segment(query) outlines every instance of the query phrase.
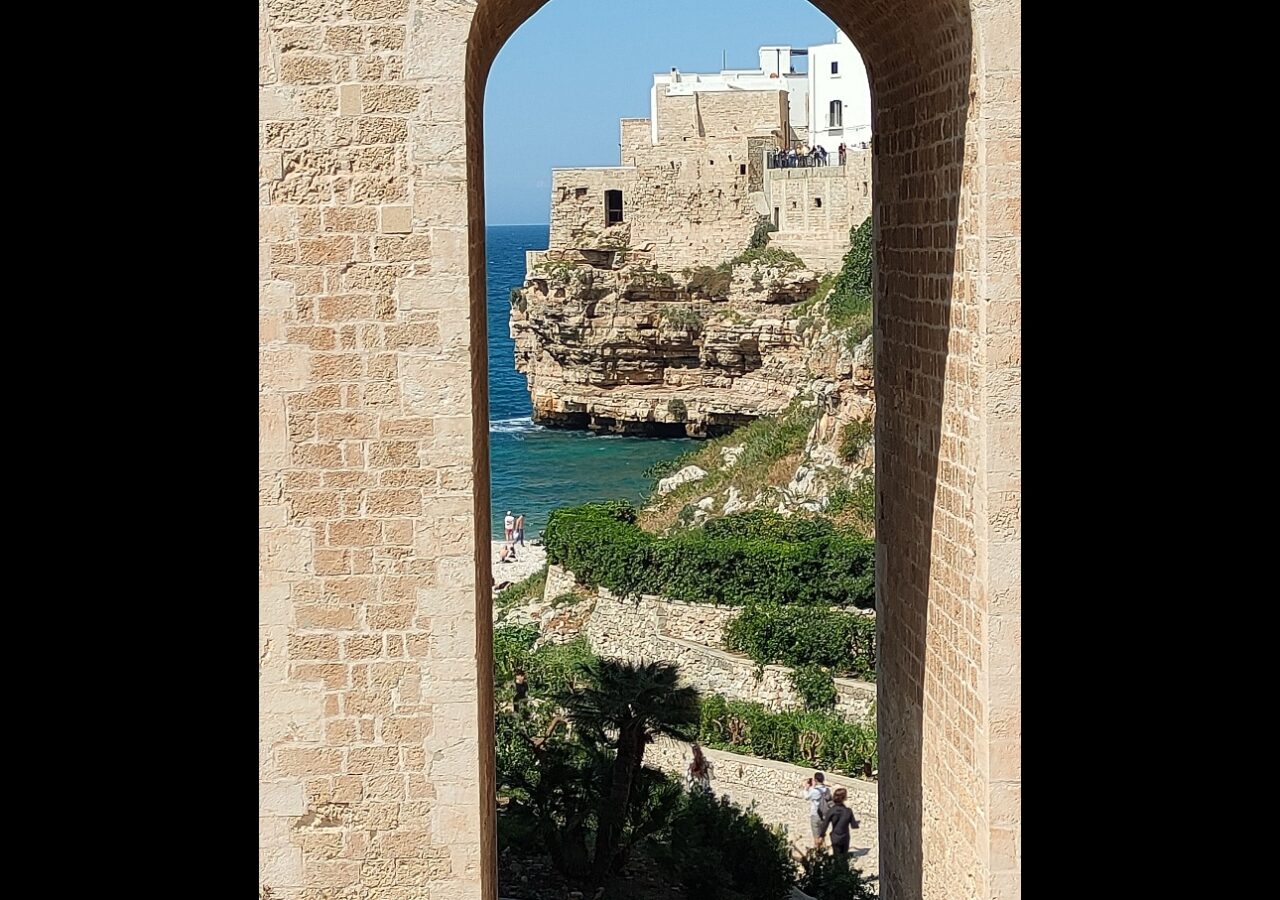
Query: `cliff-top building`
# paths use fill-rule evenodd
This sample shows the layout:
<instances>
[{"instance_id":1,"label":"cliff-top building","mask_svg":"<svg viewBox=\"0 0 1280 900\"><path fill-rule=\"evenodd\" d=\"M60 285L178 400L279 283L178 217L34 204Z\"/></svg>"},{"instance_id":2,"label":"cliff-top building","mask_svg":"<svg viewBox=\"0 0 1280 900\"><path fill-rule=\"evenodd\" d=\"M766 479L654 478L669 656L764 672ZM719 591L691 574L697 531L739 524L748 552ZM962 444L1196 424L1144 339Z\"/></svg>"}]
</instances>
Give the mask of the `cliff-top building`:
<instances>
[{"instance_id":1,"label":"cliff-top building","mask_svg":"<svg viewBox=\"0 0 1280 900\"><path fill-rule=\"evenodd\" d=\"M759 48L760 68L707 74L672 72L653 77L650 118L620 120L620 166L553 169L549 250L599 252L627 248L633 257L673 270L721 263L742 251L760 218L768 217L778 230L770 243L793 251L817 270L834 271L847 247L848 232L870 214L869 92L864 67L854 46L839 32L834 43L801 50L775 44ZM778 168L771 151L817 145L828 151L825 166ZM795 72L797 60L808 58L809 72ZM530 253L530 270L544 258L540 253Z\"/></svg>"}]
</instances>

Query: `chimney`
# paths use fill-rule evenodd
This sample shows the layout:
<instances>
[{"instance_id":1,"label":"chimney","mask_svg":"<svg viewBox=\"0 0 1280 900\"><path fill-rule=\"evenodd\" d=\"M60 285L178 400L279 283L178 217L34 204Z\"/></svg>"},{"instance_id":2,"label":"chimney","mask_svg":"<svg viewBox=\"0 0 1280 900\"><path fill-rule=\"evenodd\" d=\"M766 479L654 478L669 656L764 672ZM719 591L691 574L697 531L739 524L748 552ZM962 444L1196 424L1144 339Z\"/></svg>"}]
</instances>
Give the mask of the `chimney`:
<instances>
[{"instance_id":1,"label":"chimney","mask_svg":"<svg viewBox=\"0 0 1280 900\"><path fill-rule=\"evenodd\" d=\"M681 80L679 71L677 67L671 67L671 83L680 83Z\"/></svg>"}]
</instances>

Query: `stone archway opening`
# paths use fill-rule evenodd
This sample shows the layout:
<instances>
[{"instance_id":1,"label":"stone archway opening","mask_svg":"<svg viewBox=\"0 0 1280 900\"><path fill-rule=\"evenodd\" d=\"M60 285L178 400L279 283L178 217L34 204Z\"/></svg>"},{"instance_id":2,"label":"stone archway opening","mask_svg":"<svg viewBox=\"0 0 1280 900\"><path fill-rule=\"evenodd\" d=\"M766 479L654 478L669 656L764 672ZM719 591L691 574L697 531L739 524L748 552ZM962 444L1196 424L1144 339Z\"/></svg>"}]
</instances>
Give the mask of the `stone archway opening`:
<instances>
[{"instance_id":1,"label":"stone archway opening","mask_svg":"<svg viewBox=\"0 0 1280 900\"><path fill-rule=\"evenodd\" d=\"M964 250L978 240L981 224L976 206L962 206L962 194L975 187L972 159L965 156L975 95L973 26L966 5L948 0L916 0L905 5L878 0L813 0L853 40L863 55L872 87L874 128L874 221L877 265L875 341L876 383L882 402L876 418L879 645L881 649L880 697L882 890L887 898L942 896L931 885L968 885L985 892L992 879L988 826L972 813L987 806L975 751L983 743L982 722L966 712L982 706L980 608L970 591L979 575L975 565L979 535L967 515L973 510L979 436L963 420L972 417L973 334L979 272L965 262ZM467 133L472 271L484 270L482 108L486 75L500 47L545 0L480 0L469 36L467 75ZM476 427L477 510L487 510L487 433ZM483 341L475 341L472 360L476 397L485 397ZM484 321L485 281L472 279L472 322ZM926 810L966 810L944 824L928 820ZM963 655L963 663L932 664L938 652ZM481 657L492 623L480 629ZM478 616L489 610L483 590ZM946 721L927 721L926 708ZM485 766L491 783L491 749ZM481 677L491 670L481 658ZM488 560L478 560L482 576Z\"/></svg>"}]
</instances>

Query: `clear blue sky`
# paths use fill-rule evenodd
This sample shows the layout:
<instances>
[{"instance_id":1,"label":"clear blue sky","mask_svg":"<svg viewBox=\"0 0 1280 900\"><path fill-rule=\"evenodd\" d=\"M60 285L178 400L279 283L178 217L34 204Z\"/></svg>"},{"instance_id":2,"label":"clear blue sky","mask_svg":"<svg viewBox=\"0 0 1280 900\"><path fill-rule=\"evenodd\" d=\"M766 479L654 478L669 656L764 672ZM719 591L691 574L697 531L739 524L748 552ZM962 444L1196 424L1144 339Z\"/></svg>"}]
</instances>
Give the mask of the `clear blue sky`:
<instances>
[{"instance_id":1,"label":"clear blue sky","mask_svg":"<svg viewBox=\"0 0 1280 900\"><path fill-rule=\"evenodd\" d=\"M551 0L513 35L496 58L487 85L485 111L486 216L489 224L531 224L548 222L551 167L618 165L619 117L648 117L652 75L675 67L688 72L718 72L723 49L727 68L756 68L759 45L784 44L802 47L834 41L835 25L805 0Z\"/></svg>"}]
</instances>

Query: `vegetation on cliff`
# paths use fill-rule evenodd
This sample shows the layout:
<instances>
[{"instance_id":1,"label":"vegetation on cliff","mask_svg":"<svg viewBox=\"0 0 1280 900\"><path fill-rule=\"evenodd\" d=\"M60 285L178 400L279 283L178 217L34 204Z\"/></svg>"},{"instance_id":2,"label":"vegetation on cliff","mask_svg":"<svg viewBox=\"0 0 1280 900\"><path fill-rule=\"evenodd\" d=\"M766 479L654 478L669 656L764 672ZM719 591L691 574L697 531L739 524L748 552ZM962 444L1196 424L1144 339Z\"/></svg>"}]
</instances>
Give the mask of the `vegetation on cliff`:
<instances>
[{"instance_id":1,"label":"vegetation on cliff","mask_svg":"<svg viewBox=\"0 0 1280 900\"><path fill-rule=\"evenodd\" d=\"M762 491L787 482L801 459L806 440L818 416L817 407L795 403L779 416L760 418L724 436L709 440L681 456L650 468L646 473L656 480L672 474L687 466L696 465L709 473L705 479L684 484L667 494L652 496L639 515L640 524L650 531L663 531L678 523L684 525L690 524L693 508L691 501L714 493L732 490L749 500ZM725 465L726 451L741 448L732 464Z\"/></svg>"},{"instance_id":2,"label":"vegetation on cliff","mask_svg":"<svg viewBox=\"0 0 1280 900\"><path fill-rule=\"evenodd\" d=\"M605 587L624 597L650 593L677 600L723 605L776 604L871 607L874 602L874 545L861 537L837 530L823 519L785 519L751 513L722 517L702 526L660 537L638 527L636 510L627 502L587 504L553 511L544 534L549 561L572 571L580 582L590 587Z\"/></svg>"}]
</instances>

